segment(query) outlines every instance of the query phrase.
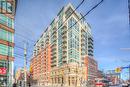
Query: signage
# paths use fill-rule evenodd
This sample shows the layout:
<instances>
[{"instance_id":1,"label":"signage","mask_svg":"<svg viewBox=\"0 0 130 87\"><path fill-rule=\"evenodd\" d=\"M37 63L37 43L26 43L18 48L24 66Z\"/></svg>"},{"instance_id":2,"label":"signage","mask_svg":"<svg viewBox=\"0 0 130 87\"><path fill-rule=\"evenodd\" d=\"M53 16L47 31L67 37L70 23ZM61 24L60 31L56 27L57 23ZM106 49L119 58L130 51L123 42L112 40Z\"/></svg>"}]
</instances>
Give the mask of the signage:
<instances>
[{"instance_id":1,"label":"signage","mask_svg":"<svg viewBox=\"0 0 130 87\"><path fill-rule=\"evenodd\" d=\"M0 67L0 75L5 75L7 71L7 68L3 67Z\"/></svg>"},{"instance_id":2,"label":"signage","mask_svg":"<svg viewBox=\"0 0 130 87\"><path fill-rule=\"evenodd\" d=\"M115 71L116 73L120 73L122 70L122 68L118 67L120 68L116 68Z\"/></svg>"},{"instance_id":3,"label":"signage","mask_svg":"<svg viewBox=\"0 0 130 87\"><path fill-rule=\"evenodd\" d=\"M122 69L129 68L130 68L130 66L126 67L122 67Z\"/></svg>"}]
</instances>

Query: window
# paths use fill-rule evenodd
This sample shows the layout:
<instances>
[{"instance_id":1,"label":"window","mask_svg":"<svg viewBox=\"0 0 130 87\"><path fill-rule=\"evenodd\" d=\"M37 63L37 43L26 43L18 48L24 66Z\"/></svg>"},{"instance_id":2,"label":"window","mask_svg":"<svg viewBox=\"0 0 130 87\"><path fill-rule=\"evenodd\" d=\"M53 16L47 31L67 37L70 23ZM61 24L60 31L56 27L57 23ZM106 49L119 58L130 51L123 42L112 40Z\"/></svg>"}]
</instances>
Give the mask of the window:
<instances>
[{"instance_id":1,"label":"window","mask_svg":"<svg viewBox=\"0 0 130 87\"><path fill-rule=\"evenodd\" d=\"M63 11L61 11L59 15L58 28L61 27L63 20Z\"/></svg>"},{"instance_id":2,"label":"window","mask_svg":"<svg viewBox=\"0 0 130 87\"><path fill-rule=\"evenodd\" d=\"M7 11L11 13L12 12L12 8L11 3L7 3Z\"/></svg>"},{"instance_id":3,"label":"window","mask_svg":"<svg viewBox=\"0 0 130 87\"><path fill-rule=\"evenodd\" d=\"M6 25L7 23L7 21L6 16L5 16L2 14L0 14L0 23Z\"/></svg>"},{"instance_id":4,"label":"window","mask_svg":"<svg viewBox=\"0 0 130 87\"><path fill-rule=\"evenodd\" d=\"M0 63L0 67L7 67L6 61L5 60L1 60Z\"/></svg>"},{"instance_id":5,"label":"window","mask_svg":"<svg viewBox=\"0 0 130 87\"><path fill-rule=\"evenodd\" d=\"M13 42L13 33L7 31L3 29L0 29L0 39L5 40L11 42Z\"/></svg>"},{"instance_id":6,"label":"window","mask_svg":"<svg viewBox=\"0 0 130 87\"><path fill-rule=\"evenodd\" d=\"M66 18L70 17L70 15L71 15L73 11L72 8L68 8L68 10L64 13L66 14Z\"/></svg>"},{"instance_id":7,"label":"window","mask_svg":"<svg viewBox=\"0 0 130 87\"><path fill-rule=\"evenodd\" d=\"M0 44L0 54L2 55L6 55L7 57L7 55L11 56L15 56L13 54L13 47L5 46L7 45Z\"/></svg>"},{"instance_id":8,"label":"window","mask_svg":"<svg viewBox=\"0 0 130 87\"><path fill-rule=\"evenodd\" d=\"M4 2L4 0L0 2L0 9L1 7L4 11L5 10L10 13L12 12L12 6L10 2L9 4L9 2L5 0Z\"/></svg>"},{"instance_id":9,"label":"window","mask_svg":"<svg viewBox=\"0 0 130 87\"><path fill-rule=\"evenodd\" d=\"M78 33L79 31L79 26L75 19L72 17L71 17L68 22L68 27L69 29L73 29L77 31Z\"/></svg>"},{"instance_id":10,"label":"window","mask_svg":"<svg viewBox=\"0 0 130 87\"><path fill-rule=\"evenodd\" d=\"M14 28L14 23L13 19L12 19L8 17L3 14L0 14L0 23L5 25L11 28Z\"/></svg>"}]
</instances>

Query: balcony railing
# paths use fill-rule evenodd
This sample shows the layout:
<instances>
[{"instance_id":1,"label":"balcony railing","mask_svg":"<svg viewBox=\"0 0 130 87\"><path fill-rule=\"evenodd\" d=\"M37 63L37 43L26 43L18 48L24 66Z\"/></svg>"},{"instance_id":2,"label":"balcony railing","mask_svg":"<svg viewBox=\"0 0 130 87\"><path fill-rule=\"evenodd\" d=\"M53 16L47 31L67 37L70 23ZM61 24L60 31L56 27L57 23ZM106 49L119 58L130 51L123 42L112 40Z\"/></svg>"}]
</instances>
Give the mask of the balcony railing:
<instances>
[{"instance_id":1,"label":"balcony railing","mask_svg":"<svg viewBox=\"0 0 130 87\"><path fill-rule=\"evenodd\" d=\"M67 39L63 39L62 42L63 44L67 43Z\"/></svg>"},{"instance_id":2,"label":"balcony railing","mask_svg":"<svg viewBox=\"0 0 130 87\"><path fill-rule=\"evenodd\" d=\"M63 44L62 47L63 48L67 48L67 44Z\"/></svg>"}]
</instances>

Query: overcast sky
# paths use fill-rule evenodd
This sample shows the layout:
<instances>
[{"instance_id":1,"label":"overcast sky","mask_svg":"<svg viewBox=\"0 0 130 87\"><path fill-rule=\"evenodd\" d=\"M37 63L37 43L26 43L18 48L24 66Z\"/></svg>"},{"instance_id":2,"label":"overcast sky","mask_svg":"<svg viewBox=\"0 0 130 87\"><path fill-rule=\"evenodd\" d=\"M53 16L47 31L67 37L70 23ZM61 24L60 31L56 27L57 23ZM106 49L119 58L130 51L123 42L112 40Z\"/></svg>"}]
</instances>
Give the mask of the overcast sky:
<instances>
[{"instance_id":1,"label":"overcast sky","mask_svg":"<svg viewBox=\"0 0 130 87\"><path fill-rule=\"evenodd\" d=\"M128 6L127 0L104 0L104 2L87 16L86 18L86 22L88 22L91 26L94 39L94 56L96 60L97 60L99 65L99 69L105 70L114 69L117 67L123 66L127 66L130 62L130 51L122 50L119 48L130 48L130 31L128 23ZM73 4L75 8L81 1L82 0L18 0L18 4L17 9L15 20L15 46L16 44L15 51L15 64L16 68L24 66L23 65L23 49L18 48L18 46L23 47L23 41L28 40L28 58L32 54L31 51L33 50L33 46L35 42L40 36L44 30L48 27L51 22L56 16L57 14L63 6L67 5L69 2ZM83 14L84 14L93 6L101 0L85 0L85 1L82 5L77 11ZM125 69L123 73L126 73ZM23 38L23 36L25 37L27 38ZM28 64L29 66L29 61Z\"/></svg>"}]
</instances>

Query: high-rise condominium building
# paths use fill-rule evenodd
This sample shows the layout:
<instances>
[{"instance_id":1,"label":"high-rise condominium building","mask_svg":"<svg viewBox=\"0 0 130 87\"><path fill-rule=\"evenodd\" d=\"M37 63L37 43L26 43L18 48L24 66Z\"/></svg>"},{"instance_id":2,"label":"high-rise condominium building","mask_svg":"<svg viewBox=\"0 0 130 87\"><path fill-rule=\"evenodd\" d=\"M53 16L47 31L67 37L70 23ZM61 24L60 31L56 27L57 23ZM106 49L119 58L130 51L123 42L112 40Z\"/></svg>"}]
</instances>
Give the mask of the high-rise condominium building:
<instances>
[{"instance_id":1,"label":"high-rise condominium building","mask_svg":"<svg viewBox=\"0 0 130 87\"><path fill-rule=\"evenodd\" d=\"M54 84L69 85L67 86L74 85L80 85L81 81L83 81L87 80L87 73L88 75L86 64L84 64L84 60L86 56L93 58L93 38L91 32L91 28L89 24L85 22L85 19L80 20L83 16L77 12L73 12L75 8L70 4L66 5L68 6L63 7L57 15L56 17L46 29L41 36L34 46L34 50L33 57L31 61L31 65L33 72L32 74L33 76L34 81L39 84L43 84L47 85L51 84L56 85ZM96 67L94 70L96 71ZM73 13L72 15L70 14ZM95 62L97 65L96 61Z\"/></svg>"},{"instance_id":2,"label":"high-rise condominium building","mask_svg":"<svg viewBox=\"0 0 130 87\"><path fill-rule=\"evenodd\" d=\"M15 32L14 27L14 20L16 1L14 0L0 0L0 82L1 86L6 87L12 87L13 79L13 69L14 53L14 30Z\"/></svg>"}]
</instances>

